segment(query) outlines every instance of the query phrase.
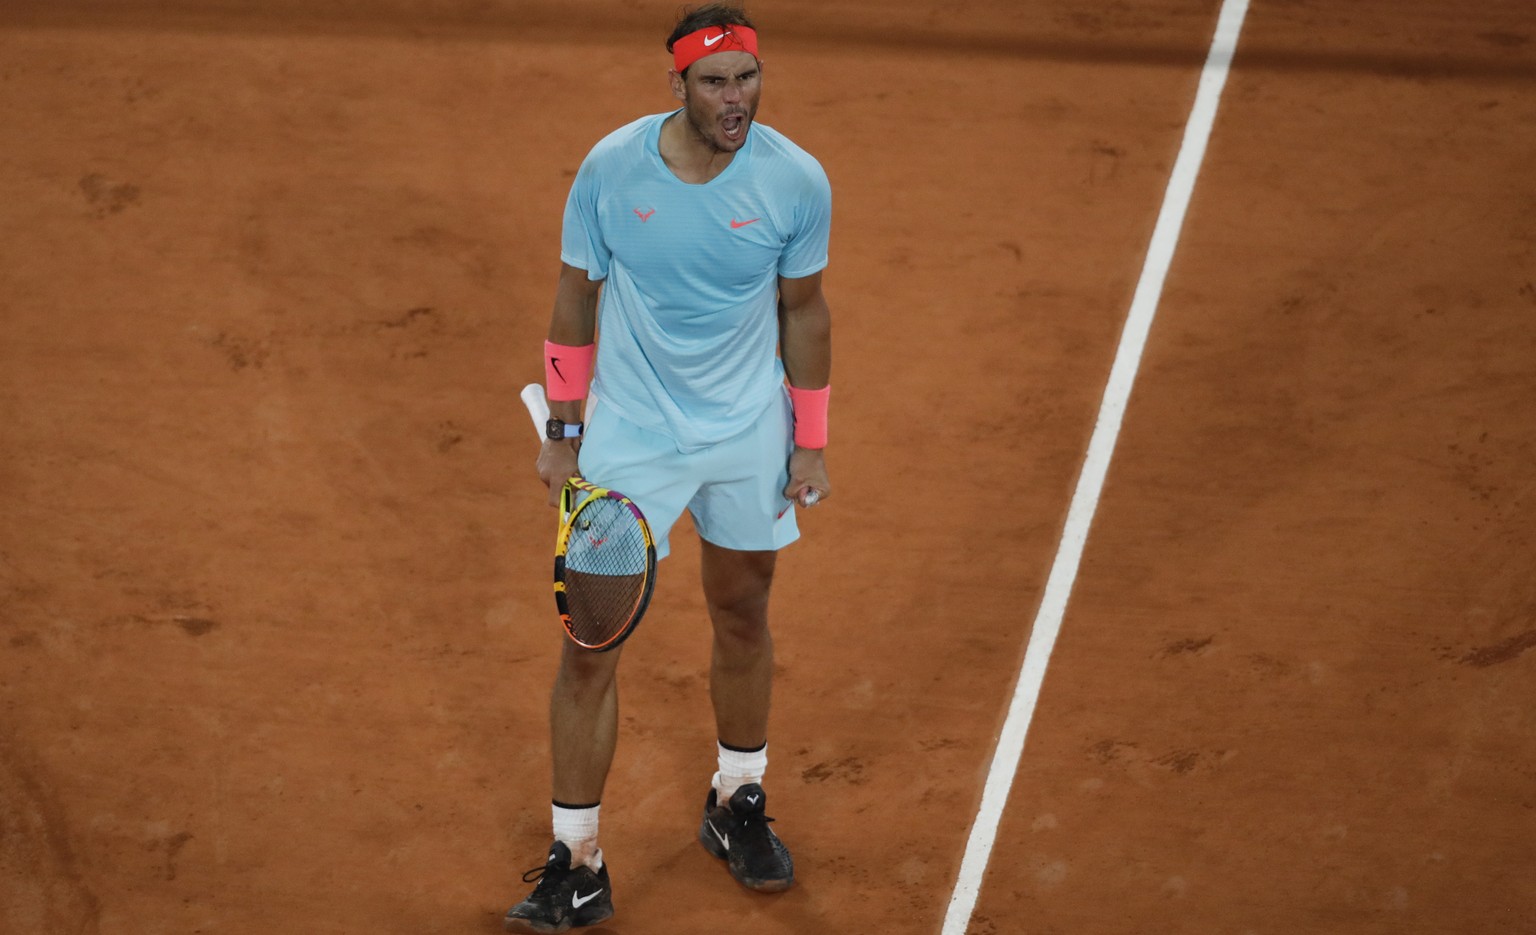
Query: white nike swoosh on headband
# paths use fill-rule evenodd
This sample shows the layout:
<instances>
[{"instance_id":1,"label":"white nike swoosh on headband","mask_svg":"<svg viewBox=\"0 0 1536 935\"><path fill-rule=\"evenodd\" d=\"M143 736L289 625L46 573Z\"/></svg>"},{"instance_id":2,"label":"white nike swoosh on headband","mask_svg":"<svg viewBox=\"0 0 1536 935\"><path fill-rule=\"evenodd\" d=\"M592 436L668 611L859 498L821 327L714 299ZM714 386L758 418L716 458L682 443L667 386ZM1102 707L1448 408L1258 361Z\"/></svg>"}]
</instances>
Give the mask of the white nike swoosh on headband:
<instances>
[{"instance_id":1,"label":"white nike swoosh on headband","mask_svg":"<svg viewBox=\"0 0 1536 935\"><path fill-rule=\"evenodd\" d=\"M712 39L706 36L703 41L707 48L708 47L712 46L722 40L726 34L722 33Z\"/></svg>"}]
</instances>

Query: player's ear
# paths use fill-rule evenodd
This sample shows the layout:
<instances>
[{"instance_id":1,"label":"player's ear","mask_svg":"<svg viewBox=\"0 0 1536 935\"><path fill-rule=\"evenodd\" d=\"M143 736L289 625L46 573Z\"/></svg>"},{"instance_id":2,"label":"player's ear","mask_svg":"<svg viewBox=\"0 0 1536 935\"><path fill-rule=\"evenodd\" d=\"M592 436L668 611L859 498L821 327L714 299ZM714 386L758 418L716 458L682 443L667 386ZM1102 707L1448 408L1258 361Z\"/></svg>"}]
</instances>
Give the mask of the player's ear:
<instances>
[{"instance_id":1,"label":"player's ear","mask_svg":"<svg viewBox=\"0 0 1536 935\"><path fill-rule=\"evenodd\" d=\"M682 74L674 69L668 72L669 80L672 93L677 100L686 102L686 87L685 80Z\"/></svg>"}]
</instances>

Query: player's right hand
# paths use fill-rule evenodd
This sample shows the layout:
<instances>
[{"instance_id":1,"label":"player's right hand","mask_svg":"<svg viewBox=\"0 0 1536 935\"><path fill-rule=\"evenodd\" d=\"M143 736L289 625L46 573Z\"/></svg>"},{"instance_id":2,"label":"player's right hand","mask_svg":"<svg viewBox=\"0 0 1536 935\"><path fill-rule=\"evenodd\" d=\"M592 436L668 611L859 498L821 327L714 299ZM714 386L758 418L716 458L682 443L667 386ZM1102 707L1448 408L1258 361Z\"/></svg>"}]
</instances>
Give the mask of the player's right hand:
<instances>
[{"instance_id":1,"label":"player's right hand","mask_svg":"<svg viewBox=\"0 0 1536 935\"><path fill-rule=\"evenodd\" d=\"M537 475L548 486L548 504L553 507L558 506L562 489L566 480L571 477L579 474L578 465L579 439L554 441L546 439L542 444L536 466Z\"/></svg>"}]
</instances>

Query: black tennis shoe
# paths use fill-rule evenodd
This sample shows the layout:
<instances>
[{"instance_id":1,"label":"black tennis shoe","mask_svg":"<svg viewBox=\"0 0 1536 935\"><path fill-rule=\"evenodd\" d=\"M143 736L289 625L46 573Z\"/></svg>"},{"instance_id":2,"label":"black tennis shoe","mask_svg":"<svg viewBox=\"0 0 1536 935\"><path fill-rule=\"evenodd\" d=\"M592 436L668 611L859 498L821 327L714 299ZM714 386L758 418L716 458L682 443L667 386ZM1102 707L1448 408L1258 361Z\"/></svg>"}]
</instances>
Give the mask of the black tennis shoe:
<instances>
[{"instance_id":1,"label":"black tennis shoe","mask_svg":"<svg viewBox=\"0 0 1536 935\"><path fill-rule=\"evenodd\" d=\"M711 854L726 861L733 877L746 888L761 892L777 892L789 888L794 880L793 862L788 850L768 824L775 819L765 816L765 793L760 785L754 783L739 787L725 806L719 805L717 791L711 787L706 801L698 839Z\"/></svg>"},{"instance_id":2,"label":"black tennis shoe","mask_svg":"<svg viewBox=\"0 0 1536 935\"><path fill-rule=\"evenodd\" d=\"M598 872L585 865L571 869L571 851L564 843L557 841L551 847L546 863L523 874L523 883L537 883L531 895L507 911L503 925L509 932L560 933L575 927L591 926L611 918L614 913L606 863Z\"/></svg>"}]
</instances>

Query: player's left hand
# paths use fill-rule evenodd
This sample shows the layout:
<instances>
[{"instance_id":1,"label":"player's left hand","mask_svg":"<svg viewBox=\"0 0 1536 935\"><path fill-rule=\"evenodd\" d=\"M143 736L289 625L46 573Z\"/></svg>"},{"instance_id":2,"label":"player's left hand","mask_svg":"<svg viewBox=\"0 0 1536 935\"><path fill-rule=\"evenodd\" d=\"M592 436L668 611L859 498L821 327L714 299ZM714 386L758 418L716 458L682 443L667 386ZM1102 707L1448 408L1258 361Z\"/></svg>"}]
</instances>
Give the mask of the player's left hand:
<instances>
[{"instance_id":1,"label":"player's left hand","mask_svg":"<svg viewBox=\"0 0 1536 935\"><path fill-rule=\"evenodd\" d=\"M789 460L789 481L783 493L786 498L803 507L809 507L826 500L832 494L825 462L824 449L812 449L795 446ZM808 497L809 491L815 491L815 497Z\"/></svg>"}]
</instances>

